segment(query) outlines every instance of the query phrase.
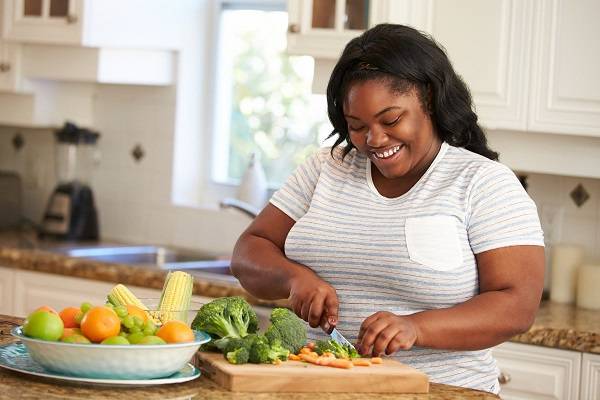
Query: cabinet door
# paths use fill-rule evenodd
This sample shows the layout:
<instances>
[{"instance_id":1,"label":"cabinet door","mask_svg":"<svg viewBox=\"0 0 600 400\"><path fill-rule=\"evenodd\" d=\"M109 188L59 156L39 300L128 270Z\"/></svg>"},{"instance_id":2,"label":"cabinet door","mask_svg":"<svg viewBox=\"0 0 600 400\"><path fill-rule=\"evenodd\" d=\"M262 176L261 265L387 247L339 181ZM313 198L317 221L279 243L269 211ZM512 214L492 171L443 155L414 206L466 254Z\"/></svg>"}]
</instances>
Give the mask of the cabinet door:
<instances>
[{"instance_id":1,"label":"cabinet door","mask_svg":"<svg viewBox=\"0 0 600 400\"><path fill-rule=\"evenodd\" d=\"M600 399L600 355L585 353L583 355L581 387L581 400L594 399Z\"/></svg>"},{"instance_id":2,"label":"cabinet door","mask_svg":"<svg viewBox=\"0 0 600 400\"><path fill-rule=\"evenodd\" d=\"M536 2L537 27L535 37L531 107L530 111L529 128L536 131L581 135L600 136L600 80L597 75L600 70L600 25L597 20L600 15L600 2L596 0L579 0L575 3L564 0L549 0Z\"/></svg>"},{"instance_id":3,"label":"cabinet door","mask_svg":"<svg viewBox=\"0 0 600 400\"><path fill-rule=\"evenodd\" d=\"M20 68L20 46L17 44L5 42L0 39L0 91L16 92L18 85L18 72Z\"/></svg>"},{"instance_id":4,"label":"cabinet door","mask_svg":"<svg viewBox=\"0 0 600 400\"><path fill-rule=\"evenodd\" d=\"M513 343L505 343L493 349L493 354L497 361L498 366L501 372L501 390L500 394L503 399L514 400L538 399L575 400L579 399L579 386L581 362L581 353L577 352Z\"/></svg>"},{"instance_id":5,"label":"cabinet door","mask_svg":"<svg viewBox=\"0 0 600 400\"><path fill-rule=\"evenodd\" d=\"M376 0L288 0L288 8L289 24L287 49L290 54L308 55L320 58L337 59L347 42L357 36L370 26L386 12L388 1Z\"/></svg>"},{"instance_id":6,"label":"cabinet door","mask_svg":"<svg viewBox=\"0 0 600 400\"><path fill-rule=\"evenodd\" d=\"M14 275L14 270L8 268L0 267L0 314L11 315L13 314L13 297Z\"/></svg>"},{"instance_id":7,"label":"cabinet door","mask_svg":"<svg viewBox=\"0 0 600 400\"><path fill-rule=\"evenodd\" d=\"M81 44L82 38L83 0L4 0L4 37L14 40L27 42L73 44Z\"/></svg>"},{"instance_id":8,"label":"cabinet door","mask_svg":"<svg viewBox=\"0 0 600 400\"><path fill-rule=\"evenodd\" d=\"M486 128L525 129L527 124L527 113L528 73L530 65L531 27L533 10L531 1L513 0L482 1L478 0L456 0L452 1L433 0L412 5L412 9L405 6L405 12L410 14L415 26L428 32L444 47L455 69L467 84L472 94L480 121Z\"/></svg>"},{"instance_id":9,"label":"cabinet door","mask_svg":"<svg viewBox=\"0 0 600 400\"><path fill-rule=\"evenodd\" d=\"M78 306L85 301L100 305L105 303L107 295L114 286L114 283L97 281L52 274L27 271L17 271L15 276L14 295L14 314L23 317L35 309L43 305L51 306L58 311L67 306ZM156 298L160 296L160 290L128 286L139 298Z\"/></svg>"}]
</instances>

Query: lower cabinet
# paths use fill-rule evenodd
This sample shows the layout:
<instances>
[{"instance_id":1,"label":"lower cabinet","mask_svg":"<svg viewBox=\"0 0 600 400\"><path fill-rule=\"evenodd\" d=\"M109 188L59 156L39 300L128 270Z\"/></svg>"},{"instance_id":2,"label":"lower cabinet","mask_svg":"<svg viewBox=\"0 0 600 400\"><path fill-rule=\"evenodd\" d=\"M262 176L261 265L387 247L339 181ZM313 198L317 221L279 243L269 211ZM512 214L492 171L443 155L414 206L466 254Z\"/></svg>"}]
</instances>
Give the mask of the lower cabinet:
<instances>
[{"instance_id":1,"label":"lower cabinet","mask_svg":"<svg viewBox=\"0 0 600 400\"><path fill-rule=\"evenodd\" d=\"M11 315L13 308L13 302L14 270L8 268L0 267L0 314L4 314Z\"/></svg>"},{"instance_id":2,"label":"lower cabinet","mask_svg":"<svg viewBox=\"0 0 600 400\"><path fill-rule=\"evenodd\" d=\"M582 365L582 353L578 352L514 343L505 343L493 349L493 353L500 369L501 397L508 400L544 400L548 399L565 400L592 399L598 399L598 397L579 397ZM596 371L596 381L598 378L598 371ZM582 386L587 383L581 382Z\"/></svg>"},{"instance_id":3,"label":"lower cabinet","mask_svg":"<svg viewBox=\"0 0 600 400\"><path fill-rule=\"evenodd\" d=\"M600 355L584 353L583 355L581 389L581 399L600 399Z\"/></svg>"}]
</instances>

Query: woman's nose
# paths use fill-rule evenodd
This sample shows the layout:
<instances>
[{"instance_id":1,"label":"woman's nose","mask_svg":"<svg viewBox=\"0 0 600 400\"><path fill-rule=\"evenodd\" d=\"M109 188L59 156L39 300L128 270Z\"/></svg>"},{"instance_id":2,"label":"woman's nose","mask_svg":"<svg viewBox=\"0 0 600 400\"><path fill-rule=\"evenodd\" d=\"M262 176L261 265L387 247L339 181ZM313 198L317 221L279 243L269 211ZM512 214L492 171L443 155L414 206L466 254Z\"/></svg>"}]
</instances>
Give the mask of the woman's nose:
<instances>
[{"instance_id":1,"label":"woman's nose","mask_svg":"<svg viewBox=\"0 0 600 400\"><path fill-rule=\"evenodd\" d=\"M374 126L370 128L367 134L366 142L368 146L373 147L381 147L384 143L387 138L387 135L381 127Z\"/></svg>"}]
</instances>

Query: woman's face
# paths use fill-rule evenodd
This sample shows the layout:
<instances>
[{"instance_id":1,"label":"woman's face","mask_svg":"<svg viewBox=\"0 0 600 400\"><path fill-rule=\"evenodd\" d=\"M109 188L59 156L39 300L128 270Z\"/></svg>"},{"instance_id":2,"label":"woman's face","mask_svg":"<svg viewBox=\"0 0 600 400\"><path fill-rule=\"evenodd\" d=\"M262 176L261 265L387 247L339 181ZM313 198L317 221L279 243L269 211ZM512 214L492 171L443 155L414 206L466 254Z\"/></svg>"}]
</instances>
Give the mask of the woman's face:
<instances>
[{"instance_id":1,"label":"woman's face","mask_svg":"<svg viewBox=\"0 0 600 400\"><path fill-rule=\"evenodd\" d=\"M416 89L412 88L402 95L391 90L388 83L374 80L354 83L348 92L344 106L344 113L348 126L350 140L357 150L367 155L380 173L387 179L408 178L419 179L436 156L440 146L440 141L434 130L430 117L422 108Z\"/></svg>"}]
</instances>

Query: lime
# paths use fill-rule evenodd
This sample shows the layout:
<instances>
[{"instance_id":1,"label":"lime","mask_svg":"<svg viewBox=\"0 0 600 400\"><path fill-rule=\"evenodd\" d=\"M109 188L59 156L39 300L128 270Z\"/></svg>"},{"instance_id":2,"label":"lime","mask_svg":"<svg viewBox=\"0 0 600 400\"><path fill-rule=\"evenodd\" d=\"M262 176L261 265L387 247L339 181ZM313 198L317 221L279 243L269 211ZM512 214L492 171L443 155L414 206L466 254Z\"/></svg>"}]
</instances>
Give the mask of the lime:
<instances>
[{"instance_id":1,"label":"lime","mask_svg":"<svg viewBox=\"0 0 600 400\"><path fill-rule=\"evenodd\" d=\"M85 314L88 310L92 308L94 306L91 303L87 302L83 302L80 307L80 310Z\"/></svg>"},{"instance_id":2,"label":"lime","mask_svg":"<svg viewBox=\"0 0 600 400\"><path fill-rule=\"evenodd\" d=\"M23 327L23 333L27 336L43 340L56 341L62 336L64 327L63 321L57 314L46 311L35 311L28 316Z\"/></svg>"},{"instance_id":3,"label":"lime","mask_svg":"<svg viewBox=\"0 0 600 400\"><path fill-rule=\"evenodd\" d=\"M161 338L157 336L145 336L136 344L141 345L157 345L166 344L166 342Z\"/></svg>"},{"instance_id":4,"label":"lime","mask_svg":"<svg viewBox=\"0 0 600 400\"><path fill-rule=\"evenodd\" d=\"M61 341L66 343L70 343L87 344L91 343L89 339L88 340L85 336L78 334L73 334L69 336L62 339Z\"/></svg>"},{"instance_id":5,"label":"lime","mask_svg":"<svg viewBox=\"0 0 600 400\"><path fill-rule=\"evenodd\" d=\"M112 336L103 340L100 344L107 345L129 345L130 343L125 337L119 336Z\"/></svg>"},{"instance_id":6,"label":"lime","mask_svg":"<svg viewBox=\"0 0 600 400\"><path fill-rule=\"evenodd\" d=\"M141 332L137 332L139 333L133 333L129 335L128 336L127 338L130 343L133 344L137 344L146 336Z\"/></svg>"}]
</instances>

